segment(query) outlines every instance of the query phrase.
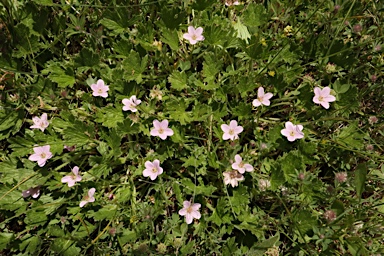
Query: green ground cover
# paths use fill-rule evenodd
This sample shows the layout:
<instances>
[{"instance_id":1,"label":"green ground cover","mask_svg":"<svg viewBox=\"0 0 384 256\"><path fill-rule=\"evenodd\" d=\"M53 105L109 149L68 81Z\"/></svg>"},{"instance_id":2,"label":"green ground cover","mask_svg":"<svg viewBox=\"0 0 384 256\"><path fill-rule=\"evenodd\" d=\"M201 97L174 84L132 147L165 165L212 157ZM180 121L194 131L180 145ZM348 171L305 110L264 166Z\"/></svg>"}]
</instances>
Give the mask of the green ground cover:
<instances>
[{"instance_id":1,"label":"green ground cover","mask_svg":"<svg viewBox=\"0 0 384 256\"><path fill-rule=\"evenodd\" d=\"M384 84L384 2L371 0L327 0L317 1L295 0L234 1L202 0L110 0L0 0L0 255L351 255L384 255Z\"/></svg>"}]
</instances>

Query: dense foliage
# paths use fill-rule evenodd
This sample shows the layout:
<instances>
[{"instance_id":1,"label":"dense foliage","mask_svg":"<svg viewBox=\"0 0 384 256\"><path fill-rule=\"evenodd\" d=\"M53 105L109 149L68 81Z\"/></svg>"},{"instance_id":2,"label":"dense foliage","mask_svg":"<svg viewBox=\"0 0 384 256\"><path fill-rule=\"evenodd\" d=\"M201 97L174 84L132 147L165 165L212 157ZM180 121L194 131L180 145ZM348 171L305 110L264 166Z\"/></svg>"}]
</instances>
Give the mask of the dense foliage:
<instances>
[{"instance_id":1,"label":"dense foliage","mask_svg":"<svg viewBox=\"0 0 384 256\"><path fill-rule=\"evenodd\" d=\"M383 45L384 2L371 0L348 0L296 1L272 0L259 1L165 0L104 1L98 0L1 0L0 8L0 246L3 255L341 255L381 255L384 251L384 124L384 56Z\"/></svg>"}]
</instances>

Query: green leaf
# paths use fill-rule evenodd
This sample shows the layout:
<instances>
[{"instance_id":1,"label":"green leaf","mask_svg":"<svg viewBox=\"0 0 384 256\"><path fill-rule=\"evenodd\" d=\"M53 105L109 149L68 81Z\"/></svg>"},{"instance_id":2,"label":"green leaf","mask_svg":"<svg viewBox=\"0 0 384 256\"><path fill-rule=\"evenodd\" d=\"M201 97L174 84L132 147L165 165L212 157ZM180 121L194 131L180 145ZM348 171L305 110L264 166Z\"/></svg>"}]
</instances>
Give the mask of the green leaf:
<instances>
[{"instance_id":1,"label":"green leaf","mask_svg":"<svg viewBox=\"0 0 384 256\"><path fill-rule=\"evenodd\" d=\"M128 242L132 242L136 240L137 238L136 232L132 230L124 229L123 233L118 237L118 240L121 247L124 247Z\"/></svg>"},{"instance_id":2,"label":"green leaf","mask_svg":"<svg viewBox=\"0 0 384 256\"><path fill-rule=\"evenodd\" d=\"M142 74L146 69L147 64L148 60L148 55L141 59L139 53L132 50L131 51L127 58L123 61L122 66L124 73L123 78L129 81L135 80L137 83L141 83L142 79Z\"/></svg>"},{"instance_id":3,"label":"green leaf","mask_svg":"<svg viewBox=\"0 0 384 256\"><path fill-rule=\"evenodd\" d=\"M115 33L113 34L120 34L124 33L125 29L119 24L115 21L111 20L112 19L103 18L100 22L101 24L110 30L111 30Z\"/></svg>"},{"instance_id":4,"label":"green leaf","mask_svg":"<svg viewBox=\"0 0 384 256\"><path fill-rule=\"evenodd\" d=\"M28 211L27 212L24 221L27 225L34 225L32 226L39 225L43 225L47 222L48 218L48 217L44 211L40 211L30 210Z\"/></svg>"},{"instance_id":5,"label":"green leaf","mask_svg":"<svg viewBox=\"0 0 384 256\"><path fill-rule=\"evenodd\" d=\"M185 89L187 86L187 76L184 72L180 72L176 70L168 77L168 80L171 84L173 89L180 91L181 90Z\"/></svg>"},{"instance_id":6,"label":"green leaf","mask_svg":"<svg viewBox=\"0 0 384 256\"><path fill-rule=\"evenodd\" d=\"M214 55L210 55L206 54L204 58L205 60L203 63L203 76L205 77L204 81L206 82L215 81L216 79L216 75L220 72L222 65L221 61L217 59L217 57L212 56Z\"/></svg>"},{"instance_id":7,"label":"green leaf","mask_svg":"<svg viewBox=\"0 0 384 256\"><path fill-rule=\"evenodd\" d=\"M181 247L180 251L182 255L186 255L190 254L190 252L194 251L193 247L195 246L195 240L192 240L190 241L185 245Z\"/></svg>"},{"instance_id":8,"label":"green leaf","mask_svg":"<svg viewBox=\"0 0 384 256\"><path fill-rule=\"evenodd\" d=\"M186 12L183 10L179 8L170 8L166 5L162 8L160 16L167 28L174 29L178 28L181 23L185 20L186 16Z\"/></svg>"},{"instance_id":9,"label":"green leaf","mask_svg":"<svg viewBox=\"0 0 384 256\"><path fill-rule=\"evenodd\" d=\"M237 22L233 24L233 26L236 32L237 32L236 37L246 41L247 45L248 43L248 39L252 38L251 37L251 34L249 33L248 28L244 25L242 24L240 20L237 21Z\"/></svg>"},{"instance_id":10,"label":"green leaf","mask_svg":"<svg viewBox=\"0 0 384 256\"><path fill-rule=\"evenodd\" d=\"M119 125L118 124L123 122L124 120L124 116L121 110L122 109L114 108L113 106L108 106L98 110L96 113L96 117L95 121L100 123L104 126L110 128L115 128Z\"/></svg>"},{"instance_id":11,"label":"green leaf","mask_svg":"<svg viewBox=\"0 0 384 256\"><path fill-rule=\"evenodd\" d=\"M196 10L201 11L205 10L207 8L212 5L212 1L210 0L195 0L192 6L192 8Z\"/></svg>"},{"instance_id":12,"label":"green leaf","mask_svg":"<svg viewBox=\"0 0 384 256\"><path fill-rule=\"evenodd\" d=\"M357 167L355 173L355 185L357 194L360 200L363 192L364 192L366 179L367 173L367 164L365 163L360 163Z\"/></svg>"},{"instance_id":13,"label":"green leaf","mask_svg":"<svg viewBox=\"0 0 384 256\"><path fill-rule=\"evenodd\" d=\"M256 247L259 248L263 248L267 249L272 247L275 246L280 239L280 235L278 231L275 235L263 241L256 244Z\"/></svg>"},{"instance_id":14,"label":"green leaf","mask_svg":"<svg viewBox=\"0 0 384 256\"><path fill-rule=\"evenodd\" d=\"M340 133L339 134L336 138L336 140L338 143L348 147L360 149L364 148L364 137L365 135L359 131L358 124L357 122L353 122L355 123L351 123L347 126L342 128Z\"/></svg>"},{"instance_id":15,"label":"green leaf","mask_svg":"<svg viewBox=\"0 0 384 256\"><path fill-rule=\"evenodd\" d=\"M12 134L14 134L19 131L23 123L24 115L24 111L22 110L13 110L11 111L0 111L0 140L7 138Z\"/></svg>"},{"instance_id":16,"label":"green leaf","mask_svg":"<svg viewBox=\"0 0 384 256\"><path fill-rule=\"evenodd\" d=\"M304 172L305 170L305 166L303 162L302 156L296 151L291 151L279 159L280 166L283 171L285 180L291 183L293 182L295 177L297 173Z\"/></svg>"},{"instance_id":17,"label":"green leaf","mask_svg":"<svg viewBox=\"0 0 384 256\"><path fill-rule=\"evenodd\" d=\"M71 87L76 83L75 78L72 70L68 69L62 69L61 64L53 61L50 61L47 66L48 67L43 70L42 69L42 74L49 74L48 77L51 81L57 83L60 87L64 88L68 86Z\"/></svg>"},{"instance_id":18,"label":"green leaf","mask_svg":"<svg viewBox=\"0 0 384 256\"><path fill-rule=\"evenodd\" d=\"M123 56L128 56L130 53L132 49L132 44L129 40L125 39L121 39L121 40L113 44L113 48L115 51Z\"/></svg>"},{"instance_id":19,"label":"green leaf","mask_svg":"<svg viewBox=\"0 0 384 256\"><path fill-rule=\"evenodd\" d=\"M75 59L76 63L80 66L92 67L98 65L100 61L99 56L99 55L90 50L86 48L83 48L80 53L80 55L76 58Z\"/></svg>"},{"instance_id":20,"label":"green leaf","mask_svg":"<svg viewBox=\"0 0 384 256\"><path fill-rule=\"evenodd\" d=\"M93 175L99 178L106 178L112 171L111 167L106 164L99 164L95 166L89 171L91 171Z\"/></svg>"},{"instance_id":21,"label":"green leaf","mask_svg":"<svg viewBox=\"0 0 384 256\"><path fill-rule=\"evenodd\" d=\"M14 234L12 233L1 232L0 235L0 250L3 250L7 248L7 246L12 239L13 241Z\"/></svg>"},{"instance_id":22,"label":"green leaf","mask_svg":"<svg viewBox=\"0 0 384 256\"><path fill-rule=\"evenodd\" d=\"M174 51L178 51L179 49L179 40L178 35L176 30L164 28L162 32L162 35L161 40L170 46L170 48Z\"/></svg>"},{"instance_id":23,"label":"green leaf","mask_svg":"<svg viewBox=\"0 0 384 256\"><path fill-rule=\"evenodd\" d=\"M249 4L241 17L244 24L251 27L256 27L261 25L267 22L268 18L263 5L254 3L250 3L252 4Z\"/></svg>"},{"instance_id":24,"label":"green leaf","mask_svg":"<svg viewBox=\"0 0 384 256\"><path fill-rule=\"evenodd\" d=\"M96 221L108 220L112 220L114 218L117 208L118 207L114 204L109 204L111 205L106 205L102 208L97 211L90 214L92 216L93 216Z\"/></svg>"},{"instance_id":25,"label":"green leaf","mask_svg":"<svg viewBox=\"0 0 384 256\"><path fill-rule=\"evenodd\" d=\"M311 231L313 227L317 225L317 221L315 217L312 216L310 211L305 210L301 210L296 214L294 216L294 220L297 226L296 227L300 232L301 234L305 234L310 231Z\"/></svg>"},{"instance_id":26,"label":"green leaf","mask_svg":"<svg viewBox=\"0 0 384 256\"><path fill-rule=\"evenodd\" d=\"M211 185L195 186L195 185L190 179L186 178L183 178L181 182L187 189L191 191L195 191L195 195L197 195L201 194L207 196L212 195L213 192L217 190L217 188L216 187Z\"/></svg>"}]
</instances>

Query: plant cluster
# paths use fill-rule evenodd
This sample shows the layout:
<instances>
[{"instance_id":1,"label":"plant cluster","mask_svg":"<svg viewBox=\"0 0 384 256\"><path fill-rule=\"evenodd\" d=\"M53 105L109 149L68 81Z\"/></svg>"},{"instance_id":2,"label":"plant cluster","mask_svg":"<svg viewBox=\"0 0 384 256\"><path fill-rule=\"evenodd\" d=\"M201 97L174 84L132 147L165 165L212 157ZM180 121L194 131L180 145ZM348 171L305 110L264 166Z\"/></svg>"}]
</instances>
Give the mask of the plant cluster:
<instances>
[{"instance_id":1,"label":"plant cluster","mask_svg":"<svg viewBox=\"0 0 384 256\"><path fill-rule=\"evenodd\" d=\"M6 255L213 255L379 255L384 252L384 201L383 86L384 62L382 25L384 4L379 1L321 0L316 6L305 0L289 1L134 0L101 1L5 0L0 5L0 138L0 249Z\"/></svg>"}]
</instances>

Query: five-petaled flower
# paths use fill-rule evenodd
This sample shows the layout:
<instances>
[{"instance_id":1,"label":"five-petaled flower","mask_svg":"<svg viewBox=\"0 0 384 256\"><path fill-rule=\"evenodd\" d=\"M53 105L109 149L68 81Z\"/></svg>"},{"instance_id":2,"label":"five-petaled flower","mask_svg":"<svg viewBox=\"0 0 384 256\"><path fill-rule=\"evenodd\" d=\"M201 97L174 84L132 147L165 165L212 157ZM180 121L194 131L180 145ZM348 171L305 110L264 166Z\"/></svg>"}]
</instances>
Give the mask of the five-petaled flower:
<instances>
[{"instance_id":1,"label":"five-petaled flower","mask_svg":"<svg viewBox=\"0 0 384 256\"><path fill-rule=\"evenodd\" d=\"M72 169L72 175L68 175L62 178L61 181L63 183L68 183L68 187L71 187L75 185L75 183L82 180L82 178L79 174L79 168L80 167L76 166Z\"/></svg>"},{"instance_id":2,"label":"five-petaled flower","mask_svg":"<svg viewBox=\"0 0 384 256\"><path fill-rule=\"evenodd\" d=\"M231 184L232 187L234 187L238 186L238 181L240 181L244 180L244 179L243 175L236 170L231 170L233 171L228 171L223 173L224 179L225 186L226 185Z\"/></svg>"},{"instance_id":3,"label":"five-petaled flower","mask_svg":"<svg viewBox=\"0 0 384 256\"><path fill-rule=\"evenodd\" d=\"M336 100L335 96L334 96L330 94L331 90L329 87L325 87L322 89L318 88L320 87L315 87L314 90L315 95L313 98L313 102L317 104L321 104L325 109L328 109L330 107L329 102L333 102Z\"/></svg>"},{"instance_id":4,"label":"five-petaled flower","mask_svg":"<svg viewBox=\"0 0 384 256\"><path fill-rule=\"evenodd\" d=\"M243 162L241 156L237 154L236 156L235 154L235 163L232 164L232 168L236 170L240 173L242 174L246 171L248 172L252 172L253 170L253 166L249 164Z\"/></svg>"},{"instance_id":5,"label":"five-petaled flower","mask_svg":"<svg viewBox=\"0 0 384 256\"><path fill-rule=\"evenodd\" d=\"M243 131L243 127L237 125L237 121L233 120L231 120L229 125L225 124L222 124L221 127L224 133L222 138L225 140L231 139L232 141L239 138L238 135L240 133Z\"/></svg>"},{"instance_id":6,"label":"five-petaled flower","mask_svg":"<svg viewBox=\"0 0 384 256\"><path fill-rule=\"evenodd\" d=\"M34 124L31 126L30 127L30 128L35 129L39 129L43 132L49 125L49 123L47 119L47 114L45 113L44 112L41 116L41 118L37 117L36 116L32 118Z\"/></svg>"},{"instance_id":7,"label":"five-petaled flower","mask_svg":"<svg viewBox=\"0 0 384 256\"><path fill-rule=\"evenodd\" d=\"M285 129L282 129L280 133L286 137L287 137L288 141L292 142L296 140L296 139L300 139L304 137L304 133L302 132L303 128L303 126L299 124L298 125L294 125L290 122L286 122L285 125Z\"/></svg>"},{"instance_id":8,"label":"five-petaled flower","mask_svg":"<svg viewBox=\"0 0 384 256\"><path fill-rule=\"evenodd\" d=\"M164 120L161 122L159 122L156 118L153 122L154 127L150 132L151 135L153 136L157 136L164 140L168 137L166 136L172 136L174 133L172 129L168 128L168 120Z\"/></svg>"},{"instance_id":9,"label":"five-petaled flower","mask_svg":"<svg viewBox=\"0 0 384 256\"><path fill-rule=\"evenodd\" d=\"M151 180L155 180L157 177L159 175L163 173L163 169L164 168L160 167L160 161L156 159L152 162L148 161L145 162L145 166L146 168L143 172L143 176L146 177L150 177Z\"/></svg>"},{"instance_id":10,"label":"five-petaled flower","mask_svg":"<svg viewBox=\"0 0 384 256\"><path fill-rule=\"evenodd\" d=\"M32 187L22 192L22 196L25 198L31 196L34 198L35 198L39 197L40 193L40 186L36 186L38 187Z\"/></svg>"},{"instance_id":11,"label":"five-petaled flower","mask_svg":"<svg viewBox=\"0 0 384 256\"><path fill-rule=\"evenodd\" d=\"M201 217L201 213L200 215L199 209L201 206L201 204L197 203L193 203L193 204L189 201L185 201L184 200L183 205L185 207L180 210L179 211L179 215L184 216L185 216L186 222L187 224L191 224L193 220L193 218L198 219L202 218Z\"/></svg>"},{"instance_id":12,"label":"five-petaled flower","mask_svg":"<svg viewBox=\"0 0 384 256\"><path fill-rule=\"evenodd\" d=\"M108 97L109 86L105 85L104 81L100 79L99 79L96 84L92 84L91 87L91 88L93 91L93 96L100 96L104 98Z\"/></svg>"},{"instance_id":13,"label":"five-petaled flower","mask_svg":"<svg viewBox=\"0 0 384 256\"><path fill-rule=\"evenodd\" d=\"M138 106L141 102L141 100L137 99L135 95L133 95L128 99L126 98L122 100L123 105L124 103L123 110L123 111L127 111L129 110L133 112L136 112L137 110L136 106Z\"/></svg>"},{"instance_id":14,"label":"five-petaled flower","mask_svg":"<svg viewBox=\"0 0 384 256\"><path fill-rule=\"evenodd\" d=\"M94 202L95 200L94 195L96 190L95 188L91 188L88 192L87 194L80 203L80 207L82 207L88 203L90 202Z\"/></svg>"},{"instance_id":15,"label":"five-petaled flower","mask_svg":"<svg viewBox=\"0 0 384 256\"><path fill-rule=\"evenodd\" d=\"M36 161L40 167L43 167L48 159L49 159L53 156L51 152L50 151L50 145L47 145L39 147L34 147L33 150L34 150L34 154L30 155L28 159L32 161Z\"/></svg>"},{"instance_id":16,"label":"five-petaled flower","mask_svg":"<svg viewBox=\"0 0 384 256\"><path fill-rule=\"evenodd\" d=\"M253 100L252 105L253 103L253 106L257 107L261 105L269 106L270 105L270 101L269 99L273 97L273 94L271 93L266 93L265 94L263 86L258 88L257 99Z\"/></svg>"},{"instance_id":17,"label":"five-petaled flower","mask_svg":"<svg viewBox=\"0 0 384 256\"><path fill-rule=\"evenodd\" d=\"M183 34L183 38L188 40L192 45L196 44L198 41L202 41L205 39L203 35L202 37L203 29L204 28L200 27L196 28L196 30L193 26L189 26L188 29L188 33Z\"/></svg>"}]
</instances>

